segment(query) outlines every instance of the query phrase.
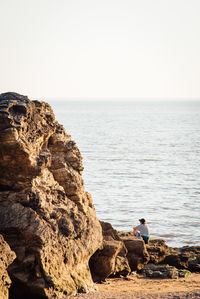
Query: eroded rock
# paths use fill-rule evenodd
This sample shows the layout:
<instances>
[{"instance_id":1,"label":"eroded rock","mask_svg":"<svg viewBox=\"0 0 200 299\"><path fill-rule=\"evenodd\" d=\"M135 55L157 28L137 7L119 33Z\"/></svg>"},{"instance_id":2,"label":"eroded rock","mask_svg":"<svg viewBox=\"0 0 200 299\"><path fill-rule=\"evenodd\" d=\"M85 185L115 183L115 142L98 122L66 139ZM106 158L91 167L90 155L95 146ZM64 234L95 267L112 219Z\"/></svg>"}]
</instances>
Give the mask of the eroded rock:
<instances>
[{"instance_id":1,"label":"eroded rock","mask_svg":"<svg viewBox=\"0 0 200 299\"><path fill-rule=\"evenodd\" d=\"M119 241L111 240L104 240L103 243L103 249L101 250L97 250L90 260L90 267L93 279L96 282L103 282L108 277L112 274L114 273L115 267L115 260L118 254L122 248L123 247L123 243Z\"/></svg>"},{"instance_id":2,"label":"eroded rock","mask_svg":"<svg viewBox=\"0 0 200 299\"><path fill-rule=\"evenodd\" d=\"M179 269L187 269L191 271L192 272L200 272L200 247L198 246L183 246L185 247L177 248L169 248L169 251L164 260L163 263L166 263Z\"/></svg>"},{"instance_id":3,"label":"eroded rock","mask_svg":"<svg viewBox=\"0 0 200 299\"><path fill-rule=\"evenodd\" d=\"M105 281L106 278L110 276L127 276L131 271L128 261L127 256L127 250L117 231L113 228L111 224L106 222L101 221L102 230L104 242L103 243L103 247L98 250L91 258L89 263L91 271L94 281L99 281L97 282Z\"/></svg>"},{"instance_id":4,"label":"eroded rock","mask_svg":"<svg viewBox=\"0 0 200 299\"><path fill-rule=\"evenodd\" d=\"M97 219L91 196L85 190L81 174L83 169L81 155L75 143L60 124L56 121L51 108L47 103L36 101L31 101L26 97L13 93L0 94L0 220L0 231L11 248L16 254L17 258L9 268L9 273L13 282L12 291L16 297L31 294L37 298L59 298L71 294L75 294L80 291L86 292L94 287L88 264L89 259L102 243L101 225Z\"/></svg>"},{"instance_id":5,"label":"eroded rock","mask_svg":"<svg viewBox=\"0 0 200 299\"><path fill-rule=\"evenodd\" d=\"M115 266L113 274L114 277L118 277L121 276L125 277L129 274L131 273L131 268L130 268L127 256L128 252L127 248L125 246L124 241L123 244L122 248L118 254L115 260Z\"/></svg>"},{"instance_id":6,"label":"eroded rock","mask_svg":"<svg viewBox=\"0 0 200 299\"><path fill-rule=\"evenodd\" d=\"M3 299L8 299L8 292L11 285L11 281L7 271L8 266L12 263L16 256L14 252L12 251L11 251L10 247L5 241L2 235L0 235L0 298Z\"/></svg>"},{"instance_id":7,"label":"eroded rock","mask_svg":"<svg viewBox=\"0 0 200 299\"><path fill-rule=\"evenodd\" d=\"M149 256L150 256L149 263L157 264L163 261L165 258L169 253L169 247L166 245L165 240L161 239L150 239L148 244L146 246Z\"/></svg>"},{"instance_id":8,"label":"eroded rock","mask_svg":"<svg viewBox=\"0 0 200 299\"><path fill-rule=\"evenodd\" d=\"M146 248L146 246L142 238L140 239L138 239L133 236L129 236L127 237L122 237L122 239L128 251L127 256L130 268L131 268L131 271L140 270L144 267L145 264L147 264L150 258Z\"/></svg>"},{"instance_id":9,"label":"eroded rock","mask_svg":"<svg viewBox=\"0 0 200 299\"><path fill-rule=\"evenodd\" d=\"M191 274L190 271L186 270L179 270L172 266L167 265L163 264L164 265L146 264L142 270L142 272L146 277L153 278L159 278L166 279L170 278L171 279L175 279L189 276Z\"/></svg>"}]
</instances>

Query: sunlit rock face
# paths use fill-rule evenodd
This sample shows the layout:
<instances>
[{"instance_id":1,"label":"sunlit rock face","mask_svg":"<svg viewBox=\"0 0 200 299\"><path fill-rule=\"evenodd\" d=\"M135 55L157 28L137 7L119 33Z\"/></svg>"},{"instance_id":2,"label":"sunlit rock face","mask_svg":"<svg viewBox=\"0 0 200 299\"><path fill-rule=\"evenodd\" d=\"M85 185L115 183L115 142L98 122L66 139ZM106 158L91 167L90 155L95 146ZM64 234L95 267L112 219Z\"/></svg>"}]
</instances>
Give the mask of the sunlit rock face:
<instances>
[{"instance_id":1,"label":"sunlit rock face","mask_svg":"<svg viewBox=\"0 0 200 299\"><path fill-rule=\"evenodd\" d=\"M88 265L89 258L102 245L102 230L96 215L91 196L85 190L81 174L83 170L81 154L75 143L60 124L56 121L51 108L47 103L36 101L30 101L27 97L14 93L5 93L0 95L0 220L0 232L15 253L17 257L9 268L9 274L12 280L11 297L16 298L32 294L36 298L58 298L81 291L85 292L93 288L93 283Z\"/></svg>"},{"instance_id":2,"label":"sunlit rock face","mask_svg":"<svg viewBox=\"0 0 200 299\"><path fill-rule=\"evenodd\" d=\"M11 250L9 246L5 241L2 235L0 235L0 298L3 299L8 299L9 293L10 292L8 292L11 285L11 281L7 271L8 266L12 263L16 256L14 252L12 251Z\"/></svg>"},{"instance_id":3,"label":"sunlit rock face","mask_svg":"<svg viewBox=\"0 0 200 299\"><path fill-rule=\"evenodd\" d=\"M102 230L103 236L103 246L97 250L91 258L89 263L92 275L94 281L99 282L104 282L109 276L116 277L122 276L126 277L131 271L128 261L127 256L128 252L124 244L117 231L113 228L111 224L106 222L101 221Z\"/></svg>"}]
</instances>

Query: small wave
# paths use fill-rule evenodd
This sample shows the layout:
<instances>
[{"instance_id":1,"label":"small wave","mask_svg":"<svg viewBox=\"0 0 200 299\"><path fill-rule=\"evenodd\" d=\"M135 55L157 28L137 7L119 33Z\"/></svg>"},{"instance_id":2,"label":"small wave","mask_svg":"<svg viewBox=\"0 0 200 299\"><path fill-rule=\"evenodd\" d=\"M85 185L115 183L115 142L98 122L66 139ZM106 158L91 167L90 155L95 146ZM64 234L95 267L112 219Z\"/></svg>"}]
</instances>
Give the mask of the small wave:
<instances>
[{"instance_id":1,"label":"small wave","mask_svg":"<svg viewBox=\"0 0 200 299\"><path fill-rule=\"evenodd\" d=\"M184 243L188 245L192 245L193 244L193 240L189 241L188 239L188 241L184 241Z\"/></svg>"},{"instance_id":2,"label":"small wave","mask_svg":"<svg viewBox=\"0 0 200 299\"><path fill-rule=\"evenodd\" d=\"M155 159L150 159L146 158L140 161L147 161L154 162L161 161L163 160Z\"/></svg>"},{"instance_id":3,"label":"small wave","mask_svg":"<svg viewBox=\"0 0 200 299\"><path fill-rule=\"evenodd\" d=\"M168 233L170 234L163 234L159 236L166 238L175 237L176 237L176 234L172 233Z\"/></svg>"}]
</instances>

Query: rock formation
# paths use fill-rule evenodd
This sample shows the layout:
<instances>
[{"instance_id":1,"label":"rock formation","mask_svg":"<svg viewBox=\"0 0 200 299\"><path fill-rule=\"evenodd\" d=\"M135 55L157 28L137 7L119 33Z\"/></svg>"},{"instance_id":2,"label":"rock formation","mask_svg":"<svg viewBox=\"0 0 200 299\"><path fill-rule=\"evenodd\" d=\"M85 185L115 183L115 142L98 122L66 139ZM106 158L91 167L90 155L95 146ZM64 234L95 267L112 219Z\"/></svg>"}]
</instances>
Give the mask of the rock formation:
<instances>
[{"instance_id":1,"label":"rock formation","mask_svg":"<svg viewBox=\"0 0 200 299\"><path fill-rule=\"evenodd\" d=\"M88 264L89 259L102 244L102 238L101 227L97 219L91 196L85 190L81 174L83 169L81 155L75 143L60 124L56 121L51 108L47 103L36 101L30 101L27 97L14 93L0 94L0 224L0 232L17 257L8 269L12 282L10 298L32 298L46 298L62 298L67 295L79 292L85 292L93 288L93 283Z\"/></svg>"},{"instance_id":2,"label":"rock formation","mask_svg":"<svg viewBox=\"0 0 200 299\"><path fill-rule=\"evenodd\" d=\"M174 267L175 266L163 265L159 265L151 264L152 263L145 265L143 269L142 268L142 272L146 277L153 278L159 278L166 279L168 278L175 279L189 276L191 273L187 270L179 270Z\"/></svg>"},{"instance_id":3,"label":"rock formation","mask_svg":"<svg viewBox=\"0 0 200 299\"><path fill-rule=\"evenodd\" d=\"M8 266L12 263L16 256L14 252L12 251L11 250L9 246L5 241L2 235L0 235L0 298L3 299L7 299L8 297L8 291L11 285L11 281L7 271Z\"/></svg>"},{"instance_id":4,"label":"rock formation","mask_svg":"<svg viewBox=\"0 0 200 299\"><path fill-rule=\"evenodd\" d=\"M108 277L112 274L114 273L115 267L115 260L118 254L122 248L123 244L122 242L113 240L103 241L103 248L101 251L100 249L94 254L90 260L90 267L93 279L96 282L103 282Z\"/></svg>"},{"instance_id":5,"label":"rock formation","mask_svg":"<svg viewBox=\"0 0 200 299\"><path fill-rule=\"evenodd\" d=\"M123 232L117 231L113 228L111 224L106 222L101 221L102 230L103 236L103 247L98 249L95 253L91 258L89 263L92 275L94 281L105 281L106 278L111 277L122 276L126 276L132 272L130 271L141 271L145 265L150 263L154 264L158 264L164 261L169 254L170 250L168 246L166 245L164 240L160 239L153 239L149 241L148 245L145 244L142 238L139 239L133 236L131 232Z\"/></svg>"},{"instance_id":6,"label":"rock formation","mask_svg":"<svg viewBox=\"0 0 200 299\"><path fill-rule=\"evenodd\" d=\"M169 253L169 247L166 245L165 240L159 239L150 239L148 244L146 246L149 256L150 256L149 263L158 264L162 262L166 257Z\"/></svg>"},{"instance_id":7,"label":"rock formation","mask_svg":"<svg viewBox=\"0 0 200 299\"><path fill-rule=\"evenodd\" d=\"M146 248L146 246L143 240L144 239L136 239L135 237L131 236L127 237L123 237L122 239L128 251L127 257L128 259L129 265L131 269L131 271L140 270L144 267L144 265L148 263L149 259L150 258Z\"/></svg>"},{"instance_id":8,"label":"rock formation","mask_svg":"<svg viewBox=\"0 0 200 299\"><path fill-rule=\"evenodd\" d=\"M163 261L163 263L170 264L168 265L174 266L179 269L187 269L192 272L200 272L200 246L194 246L188 247L190 246L185 246L181 248L169 248L169 249L168 253Z\"/></svg>"},{"instance_id":9,"label":"rock formation","mask_svg":"<svg viewBox=\"0 0 200 299\"><path fill-rule=\"evenodd\" d=\"M105 281L106 278L110 276L127 276L131 271L128 261L127 256L126 258L128 252L124 244L117 231L113 228L111 224L106 222L101 221L102 230L103 236L103 244L102 248L99 248L91 258L89 263L92 275L94 281L100 282Z\"/></svg>"}]
</instances>

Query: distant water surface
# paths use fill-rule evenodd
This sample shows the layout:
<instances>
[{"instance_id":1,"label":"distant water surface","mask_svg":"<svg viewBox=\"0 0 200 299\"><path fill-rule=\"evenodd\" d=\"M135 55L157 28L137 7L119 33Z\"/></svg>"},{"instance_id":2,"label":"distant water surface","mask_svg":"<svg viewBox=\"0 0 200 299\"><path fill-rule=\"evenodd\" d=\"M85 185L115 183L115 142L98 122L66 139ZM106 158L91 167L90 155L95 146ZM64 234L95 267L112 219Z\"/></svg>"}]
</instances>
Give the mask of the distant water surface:
<instances>
[{"instance_id":1,"label":"distant water surface","mask_svg":"<svg viewBox=\"0 0 200 299\"><path fill-rule=\"evenodd\" d=\"M166 239L169 246L200 245L200 102L106 102L102 101L96 102L83 101L77 102L52 101L50 103L54 111L56 118L65 128L67 132L77 144L83 157L84 167L83 175L86 188L92 195L98 218L111 223L115 229L125 231L132 230L132 227L138 224L138 219L142 217L147 219L152 235Z\"/></svg>"}]
</instances>

